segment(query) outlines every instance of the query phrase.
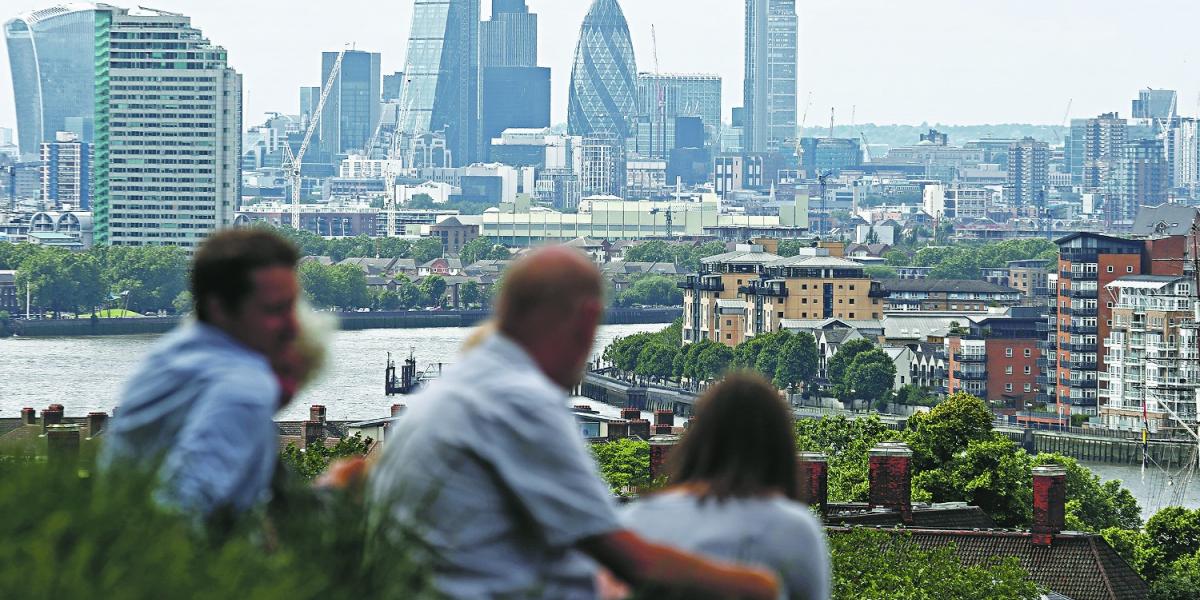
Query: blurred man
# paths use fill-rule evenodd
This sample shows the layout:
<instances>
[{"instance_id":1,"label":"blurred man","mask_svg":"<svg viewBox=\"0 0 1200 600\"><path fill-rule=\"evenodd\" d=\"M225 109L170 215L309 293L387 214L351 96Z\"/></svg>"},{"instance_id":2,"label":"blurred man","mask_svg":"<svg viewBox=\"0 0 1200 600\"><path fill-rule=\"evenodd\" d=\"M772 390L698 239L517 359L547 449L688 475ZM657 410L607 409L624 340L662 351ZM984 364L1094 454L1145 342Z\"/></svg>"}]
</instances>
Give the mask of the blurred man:
<instances>
[{"instance_id":1,"label":"blurred man","mask_svg":"<svg viewBox=\"0 0 1200 600\"><path fill-rule=\"evenodd\" d=\"M297 337L296 304L300 289L296 273L298 254L294 246L277 235L261 230L232 230L213 235L198 251L192 264L191 285L196 321L187 323L161 341L139 367L119 399L119 409L107 436L100 460L101 468L157 468L160 485L156 496L165 506L207 518L219 509L240 513L266 500L278 453L278 434L272 415L294 394L303 375L302 360L294 344Z\"/></svg>"},{"instance_id":2,"label":"blurred man","mask_svg":"<svg viewBox=\"0 0 1200 600\"><path fill-rule=\"evenodd\" d=\"M594 598L596 562L634 585L666 586L700 596L774 598L778 587L772 574L712 562L647 542L620 527L611 496L567 408L567 391L581 380L603 310L600 274L584 256L561 246L538 251L511 268L496 309L497 330L441 378L410 402L409 413L398 422L398 432L389 436L383 459L371 473L370 495L384 526L397 525L420 536L431 551L436 582L440 591L454 598Z\"/></svg>"}]
</instances>

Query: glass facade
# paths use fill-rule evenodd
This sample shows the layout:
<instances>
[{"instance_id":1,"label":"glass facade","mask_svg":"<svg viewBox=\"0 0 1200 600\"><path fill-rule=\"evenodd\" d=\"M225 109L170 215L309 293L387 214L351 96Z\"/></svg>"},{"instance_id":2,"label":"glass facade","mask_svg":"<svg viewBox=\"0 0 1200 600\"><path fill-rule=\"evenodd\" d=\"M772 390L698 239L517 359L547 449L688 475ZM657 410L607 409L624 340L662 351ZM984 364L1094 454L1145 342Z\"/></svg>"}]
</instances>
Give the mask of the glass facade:
<instances>
[{"instance_id":1,"label":"glass facade","mask_svg":"<svg viewBox=\"0 0 1200 600\"><path fill-rule=\"evenodd\" d=\"M746 0L744 105L748 114L745 123L745 150L751 152L775 151L796 138L798 121L798 20L795 8L795 0Z\"/></svg>"},{"instance_id":2,"label":"glass facade","mask_svg":"<svg viewBox=\"0 0 1200 600\"><path fill-rule=\"evenodd\" d=\"M540 129L550 126L551 96L551 69L537 67L537 14L530 13L524 0L493 0L491 20L481 23L481 47L480 51L482 74L481 91L482 137L486 158L491 156L491 141L500 137L504 130L512 128Z\"/></svg>"},{"instance_id":3,"label":"glass facade","mask_svg":"<svg viewBox=\"0 0 1200 600\"><path fill-rule=\"evenodd\" d=\"M97 11L73 6L61 6L28 13L6 23L4 29L9 54L17 116L19 146L22 156L30 158L36 157L43 142L54 140L58 131L74 132L85 142L92 142L94 125L94 35Z\"/></svg>"},{"instance_id":4,"label":"glass facade","mask_svg":"<svg viewBox=\"0 0 1200 600\"><path fill-rule=\"evenodd\" d=\"M469 164L480 156L482 145L480 130L479 89L480 82L479 53L480 0L416 0L405 66L406 81L402 91L400 131L410 134L439 133L445 136L455 165Z\"/></svg>"},{"instance_id":5,"label":"glass facade","mask_svg":"<svg viewBox=\"0 0 1200 600\"><path fill-rule=\"evenodd\" d=\"M637 112L637 96L636 65L627 22L617 0L595 0L582 25L571 78L568 120L568 128L571 135L600 136L621 140L629 138L631 123Z\"/></svg>"},{"instance_id":6,"label":"glass facade","mask_svg":"<svg viewBox=\"0 0 1200 600\"><path fill-rule=\"evenodd\" d=\"M358 51L347 51L343 59L342 67L324 107L320 125L321 148L330 156L364 153L380 119L382 89L381 54ZM322 86L328 81L339 52L325 52L322 56Z\"/></svg>"}]
</instances>

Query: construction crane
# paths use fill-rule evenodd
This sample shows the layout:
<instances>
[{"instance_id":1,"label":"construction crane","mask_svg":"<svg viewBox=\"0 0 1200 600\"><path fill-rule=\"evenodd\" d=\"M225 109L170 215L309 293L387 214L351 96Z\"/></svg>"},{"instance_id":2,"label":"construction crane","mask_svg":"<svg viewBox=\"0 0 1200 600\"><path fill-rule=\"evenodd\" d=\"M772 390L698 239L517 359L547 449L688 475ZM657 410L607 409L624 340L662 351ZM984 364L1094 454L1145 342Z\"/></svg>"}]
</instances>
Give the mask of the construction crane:
<instances>
[{"instance_id":1,"label":"construction crane","mask_svg":"<svg viewBox=\"0 0 1200 600\"><path fill-rule=\"evenodd\" d=\"M1067 108L1063 118L1061 127L1056 132L1058 143L1063 143L1063 131L1068 127L1070 115L1073 104L1073 97L1068 102Z\"/></svg>"},{"instance_id":2,"label":"construction crane","mask_svg":"<svg viewBox=\"0 0 1200 600\"><path fill-rule=\"evenodd\" d=\"M863 143L863 147L864 161L870 163L872 159L871 158L868 139L863 131L860 131L860 137Z\"/></svg>"},{"instance_id":3,"label":"construction crane","mask_svg":"<svg viewBox=\"0 0 1200 600\"><path fill-rule=\"evenodd\" d=\"M655 25L651 24L652 44L652 50L654 63L656 87L657 111L655 116L659 118L660 130L662 157L666 156L667 137L666 130L666 118L665 95L660 69L657 48L656 30ZM655 145L654 140L653 121L651 127L651 155L653 155Z\"/></svg>"},{"instance_id":4,"label":"construction crane","mask_svg":"<svg viewBox=\"0 0 1200 600\"><path fill-rule=\"evenodd\" d=\"M320 123L323 110L331 92L335 81L339 76L346 50L344 47L339 53L326 83L322 90L320 98L314 114L309 124L298 153L293 154L290 143L284 143L285 159L284 166L291 183L291 224L294 229L299 230L301 226L301 178L303 159L308 150L313 136Z\"/></svg>"},{"instance_id":5,"label":"construction crane","mask_svg":"<svg viewBox=\"0 0 1200 600\"><path fill-rule=\"evenodd\" d=\"M665 213L666 229L666 235L668 239L673 239L673 234L672 230L673 226L673 216L674 212L672 208L669 207L665 209L655 208L650 211L651 214L656 216L661 213Z\"/></svg>"}]
</instances>

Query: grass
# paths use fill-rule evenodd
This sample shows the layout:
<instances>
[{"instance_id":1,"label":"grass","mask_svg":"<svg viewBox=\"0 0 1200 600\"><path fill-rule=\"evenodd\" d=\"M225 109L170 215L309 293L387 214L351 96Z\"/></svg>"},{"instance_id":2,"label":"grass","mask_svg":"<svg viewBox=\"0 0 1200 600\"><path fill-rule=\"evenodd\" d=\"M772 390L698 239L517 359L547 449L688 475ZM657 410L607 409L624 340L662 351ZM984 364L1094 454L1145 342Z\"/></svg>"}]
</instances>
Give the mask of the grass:
<instances>
[{"instance_id":1,"label":"grass","mask_svg":"<svg viewBox=\"0 0 1200 600\"><path fill-rule=\"evenodd\" d=\"M144 316L136 312L123 309L105 309L92 314L84 315L80 315L76 318L86 319L94 316L97 318L139 318Z\"/></svg>"}]
</instances>

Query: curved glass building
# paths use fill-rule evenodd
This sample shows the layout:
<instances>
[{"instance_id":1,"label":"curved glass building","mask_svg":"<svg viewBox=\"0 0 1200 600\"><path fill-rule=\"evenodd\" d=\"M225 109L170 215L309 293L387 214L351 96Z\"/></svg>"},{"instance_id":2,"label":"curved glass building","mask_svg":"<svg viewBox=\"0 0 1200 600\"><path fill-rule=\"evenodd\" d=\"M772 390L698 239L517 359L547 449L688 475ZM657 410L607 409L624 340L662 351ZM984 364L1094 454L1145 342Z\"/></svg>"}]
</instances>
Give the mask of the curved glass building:
<instances>
[{"instance_id":1,"label":"curved glass building","mask_svg":"<svg viewBox=\"0 0 1200 600\"><path fill-rule=\"evenodd\" d=\"M630 124L637 114L637 99L636 64L627 22L617 0L595 0L582 24L571 77L568 122L570 135L605 137L623 140L630 136Z\"/></svg>"},{"instance_id":2,"label":"curved glass building","mask_svg":"<svg viewBox=\"0 0 1200 600\"><path fill-rule=\"evenodd\" d=\"M19 145L22 156L36 157L43 141L53 141L58 131L73 131L85 142L92 142L95 110L95 75L96 5L88 3L72 3L22 14L4 24L4 33L9 55L16 109Z\"/></svg>"}]
</instances>

